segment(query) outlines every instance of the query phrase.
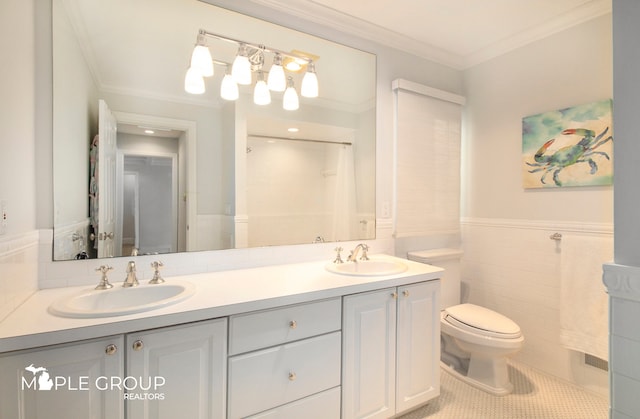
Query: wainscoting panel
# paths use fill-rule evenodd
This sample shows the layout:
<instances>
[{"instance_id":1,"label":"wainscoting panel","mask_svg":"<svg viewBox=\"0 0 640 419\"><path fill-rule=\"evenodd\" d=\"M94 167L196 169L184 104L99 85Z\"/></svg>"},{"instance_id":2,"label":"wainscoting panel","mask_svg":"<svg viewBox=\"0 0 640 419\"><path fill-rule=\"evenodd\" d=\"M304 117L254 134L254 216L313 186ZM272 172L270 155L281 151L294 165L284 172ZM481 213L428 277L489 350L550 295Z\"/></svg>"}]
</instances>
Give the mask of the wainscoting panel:
<instances>
[{"instance_id":1,"label":"wainscoting panel","mask_svg":"<svg viewBox=\"0 0 640 419\"><path fill-rule=\"evenodd\" d=\"M0 322L4 318L36 291L38 286L38 248L39 236L38 231L12 236L0 237Z\"/></svg>"},{"instance_id":2,"label":"wainscoting panel","mask_svg":"<svg viewBox=\"0 0 640 419\"><path fill-rule=\"evenodd\" d=\"M525 337L524 347L514 358L523 363L602 395L608 396L608 385L607 372L584 363L584 354L566 349L560 343L560 271L562 241L550 238L554 233L592 236L596 235L613 236L612 224L588 224L495 219L467 219L462 220L462 246L464 252L462 262L462 300L484 306L506 315L520 325Z\"/></svg>"}]
</instances>

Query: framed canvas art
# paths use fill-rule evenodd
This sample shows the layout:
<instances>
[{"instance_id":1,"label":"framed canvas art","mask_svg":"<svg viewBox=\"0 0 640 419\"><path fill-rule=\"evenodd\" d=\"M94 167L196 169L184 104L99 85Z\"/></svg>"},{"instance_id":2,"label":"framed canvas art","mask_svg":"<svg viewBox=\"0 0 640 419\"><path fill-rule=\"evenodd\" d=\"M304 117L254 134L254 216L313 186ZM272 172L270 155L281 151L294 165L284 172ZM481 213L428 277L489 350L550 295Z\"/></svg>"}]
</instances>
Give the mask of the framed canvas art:
<instances>
[{"instance_id":1,"label":"framed canvas art","mask_svg":"<svg viewBox=\"0 0 640 419\"><path fill-rule=\"evenodd\" d=\"M523 184L524 188L556 188L561 187L611 185L613 180L613 148L612 103L610 99L524 117L522 121L522 158Z\"/></svg>"}]
</instances>

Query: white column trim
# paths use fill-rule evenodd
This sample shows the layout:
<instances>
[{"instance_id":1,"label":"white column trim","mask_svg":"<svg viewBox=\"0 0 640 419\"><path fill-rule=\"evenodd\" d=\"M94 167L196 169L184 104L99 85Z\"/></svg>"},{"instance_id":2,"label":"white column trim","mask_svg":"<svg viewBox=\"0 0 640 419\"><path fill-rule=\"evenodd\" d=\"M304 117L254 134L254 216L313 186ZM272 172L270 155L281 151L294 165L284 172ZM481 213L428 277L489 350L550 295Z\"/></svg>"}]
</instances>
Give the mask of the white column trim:
<instances>
[{"instance_id":1,"label":"white column trim","mask_svg":"<svg viewBox=\"0 0 640 419\"><path fill-rule=\"evenodd\" d=\"M633 301L640 302L640 267L629 266L614 264L603 264L604 273L602 278L610 297L614 297Z\"/></svg>"}]
</instances>

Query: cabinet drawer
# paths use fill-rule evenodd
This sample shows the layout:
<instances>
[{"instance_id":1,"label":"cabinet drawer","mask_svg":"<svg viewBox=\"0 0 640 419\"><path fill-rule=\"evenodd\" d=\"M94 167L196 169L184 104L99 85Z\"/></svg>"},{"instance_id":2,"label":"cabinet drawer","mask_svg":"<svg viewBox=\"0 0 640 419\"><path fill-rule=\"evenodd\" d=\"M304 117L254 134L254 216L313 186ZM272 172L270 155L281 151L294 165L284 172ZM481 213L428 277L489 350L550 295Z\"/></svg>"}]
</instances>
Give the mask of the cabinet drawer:
<instances>
[{"instance_id":1,"label":"cabinet drawer","mask_svg":"<svg viewBox=\"0 0 640 419\"><path fill-rule=\"evenodd\" d=\"M233 357L229 359L228 406L228 418L244 417L273 408L340 385L341 371L341 331L319 336Z\"/></svg>"},{"instance_id":2,"label":"cabinet drawer","mask_svg":"<svg viewBox=\"0 0 640 419\"><path fill-rule=\"evenodd\" d=\"M340 419L340 386L335 388L319 393L274 409L251 416L246 419L270 419L293 418L318 419Z\"/></svg>"},{"instance_id":3,"label":"cabinet drawer","mask_svg":"<svg viewBox=\"0 0 640 419\"><path fill-rule=\"evenodd\" d=\"M233 355L297 340L338 330L341 328L341 302L340 298L309 303L233 316L230 318L229 341L229 354Z\"/></svg>"}]
</instances>

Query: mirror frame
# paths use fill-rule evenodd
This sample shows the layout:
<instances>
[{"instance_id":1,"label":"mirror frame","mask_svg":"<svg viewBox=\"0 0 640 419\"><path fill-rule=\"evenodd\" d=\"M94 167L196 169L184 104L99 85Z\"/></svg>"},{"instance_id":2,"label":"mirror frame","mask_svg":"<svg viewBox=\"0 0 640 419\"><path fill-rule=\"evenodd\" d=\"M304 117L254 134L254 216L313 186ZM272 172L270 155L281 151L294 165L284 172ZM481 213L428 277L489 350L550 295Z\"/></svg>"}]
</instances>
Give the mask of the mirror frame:
<instances>
[{"instance_id":1,"label":"mirror frame","mask_svg":"<svg viewBox=\"0 0 640 419\"><path fill-rule=\"evenodd\" d=\"M371 202L374 225L375 223L375 152L376 132L375 121L376 119L375 112L376 93L377 95L375 81L371 87L373 104L372 108L373 118L371 123L372 147L373 148L371 181L373 190L372 197L373 202ZM290 26L269 20L231 8L225 7L210 1L202 1L208 3L215 7L221 7L246 16L250 18L263 20L267 23L283 27L285 29L300 32L304 35L316 37L324 41L357 50L359 49L341 44L329 39L315 35L311 35L307 32L301 31ZM367 52L373 59L373 78L376 79L375 63L376 59L375 54ZM191 165L189 169L194 175L188 177L194 179L197 168ZM367 239L375 239L375 227L373 227L373 236L367 237ZM221 249L195 249L196 251L205 250L223 250ZM189 208L195 209L197 205L190 205ZM296 244L303 244L301 243L290 243L291 245ZM55 138L52 138L52 142L55 142ZM195 143L191 146L195 149ZM54 231L57 229L54 225ZM351 239L356 240L357 238ZM55 238L54 245L55 247Z\"/></svg>"}]
</instances>

